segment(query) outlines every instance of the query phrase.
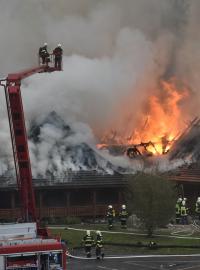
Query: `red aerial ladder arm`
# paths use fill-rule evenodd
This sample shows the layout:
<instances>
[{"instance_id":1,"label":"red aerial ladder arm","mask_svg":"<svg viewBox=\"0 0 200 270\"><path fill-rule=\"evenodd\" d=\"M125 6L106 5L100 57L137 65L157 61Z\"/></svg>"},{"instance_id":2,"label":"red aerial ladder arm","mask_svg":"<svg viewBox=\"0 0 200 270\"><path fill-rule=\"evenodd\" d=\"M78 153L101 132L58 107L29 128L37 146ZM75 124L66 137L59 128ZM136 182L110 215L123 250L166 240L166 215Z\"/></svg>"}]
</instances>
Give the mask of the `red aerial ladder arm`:
<instances>
[{"instance_id":1,"label":"red aerial ladder arm","mask_svg":"<svg viewBox=\"0 0 200 270\"><path fill-rule=\"evenodd\" d=\"M4 86L1 79L1 85L3 85L5 89L6 102L7 106L11 137L15 168L18 186L20 193L22 205L22 217L24 221L37 221L36 208L34 192L32 181L32 176L30 159L29 154L27 133L26 130L24 113L20 86L21 88L21 80L30 76L37 73L51 72L59 70L55 68L48 65L43 65L16 73L9 74L6 79L6 83Z\"/></svg>"},{"instance_id":2,"label":"red aerial ladder arm","mask_svg":"<svg viewBox=\"0 0 200 270\"><path fill-rule=\"evenodd\" d=\"M8 74L7 79L8 80L10 81L8 82L14 82L19 81L32 75L36 73L51 72L56 71L54 70L59 70L57 69L56 69L47 65L43 65L45 66L40 66L33 68L32 68L25 70L22 71L17 73Z\"/></svg>"}]
</instances>

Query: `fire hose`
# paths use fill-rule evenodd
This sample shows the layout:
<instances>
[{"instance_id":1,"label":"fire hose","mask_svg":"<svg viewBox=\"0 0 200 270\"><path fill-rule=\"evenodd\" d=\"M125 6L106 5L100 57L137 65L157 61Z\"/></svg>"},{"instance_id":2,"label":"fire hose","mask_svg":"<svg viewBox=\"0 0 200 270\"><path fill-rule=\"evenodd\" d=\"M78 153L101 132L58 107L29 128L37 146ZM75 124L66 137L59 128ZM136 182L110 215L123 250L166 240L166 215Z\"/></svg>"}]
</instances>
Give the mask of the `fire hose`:
<instances>
[{"instance_id":1,"label":"fire hose","mask_svg":"<svg viewBox=\"0 0 200 270\"><path fill-rule=\"evenodd\" d=\"M155 236L161 237L182 239L199 240L200 240L200 237L192 237L188 234L189 235L172 235L176 233L175 232L170 235L159 234L155 234ZM141 236L146 236L146 234L144 233L125 232L117 231L109 231L103 230L100 232L104 233L113 234L132 235ZM86 229L80 229L71 227L67 227L64 229L68 230L83 231L89 230L93 232L97 231L96 230ZM181 230L177 232L181 232L185 230L187 230L183 228L184 230ZM200 228L197 224L194 226L198 226L199 230Z\"/></svg>"},{"instance_id":2,"label":"fire hose","mask_svg":"<svg viewBox=\"0 0 200 270\"><path fill-rule=\"evenodd\" d=\"M119 259L123 259L146 258L168 258L185 257L200 257L200 254L190 254L188 255L185 254L181 255L137 255L113 256L105 256L103 260ZM96 258L94 257L90 258L78 256L71 255L70 253L66 253L67 257L74 259L81 260L96 260Z\"/></svg>"}]
</instances>

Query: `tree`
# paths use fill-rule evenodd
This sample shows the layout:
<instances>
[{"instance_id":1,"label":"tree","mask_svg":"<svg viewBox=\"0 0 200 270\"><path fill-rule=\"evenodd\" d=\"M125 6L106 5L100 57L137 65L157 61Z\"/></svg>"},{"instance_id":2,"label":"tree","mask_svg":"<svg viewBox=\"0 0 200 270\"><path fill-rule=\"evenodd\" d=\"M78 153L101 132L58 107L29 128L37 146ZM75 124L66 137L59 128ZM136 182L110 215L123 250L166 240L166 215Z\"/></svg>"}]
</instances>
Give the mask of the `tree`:
<instances>
[{"instance_id":1,"label":"tree","mask_svg":"<svg viewBox=\"0 0 200 270\"><path fill-rule=\"evenodd\" d=\"M152 236L153 232L156 227L163 226L168 224L174 213L175 204L176 198L175 185L163 177L151 174L142 174L144 173L133 176L128 176L128 187L125 193L125 197L130 211L136 214L147 230L148 236Z\"/></svg>"}]
</instances>

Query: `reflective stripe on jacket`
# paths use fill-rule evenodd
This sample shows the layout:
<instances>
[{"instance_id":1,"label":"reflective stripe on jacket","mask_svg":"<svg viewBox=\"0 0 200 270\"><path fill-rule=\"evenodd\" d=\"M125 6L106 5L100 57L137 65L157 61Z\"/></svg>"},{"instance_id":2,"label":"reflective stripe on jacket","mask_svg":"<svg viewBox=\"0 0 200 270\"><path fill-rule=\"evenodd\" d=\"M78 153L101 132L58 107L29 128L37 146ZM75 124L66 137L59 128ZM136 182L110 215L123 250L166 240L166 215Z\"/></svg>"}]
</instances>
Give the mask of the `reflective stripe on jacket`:
<instances>
[{"instance_id":1,"label":"reflective stripe on jacket","mask_svg":"<svg viewBox=\"0 0 200 270\"><path fill-rule=\"evenodd\" d=\"M178 203L176 203L176 208L175 206L176 212L176 214L180 214L181 210L180 204Z\"/></svg>"},{"instance_id":2,"label":"reflective stripe on jacket","mask_svg":"<svg viewBox=\"0 0 200 270\"><path fill-rule=\"evenodd\" d=\"M181 216L187 216L188 215L187 211L188 213L188 209L184 206L181 206Z\"/></svg>"},{"instance_id":3,"label":"reflective stripe on jacket","mask_svg":"<svg viewBox=\"0 0 200 270\"><path fill-rule=\"evenodd\" d=\"M122 210L119 215L121 220L126 220L128 216L128 214L126 210Z\"/></svg>"},{"instance_id":4,"label":"reflective stripe on jacket","mask_svg":"<svg viewBox=\"0 0 200 270\"><path fill-rule=\"evenodd\" d=\"M91 247L93 245L94 241L93 237L91 236L86 235L85 237L84 235L83 241L85 246L87 247Z\"/></svg>"},{"instance_id":5,"label":"reflective stripe on jacket","mask_svg":"<svg viewBox=\"0 0 200 270\"><path fill-rule=\"evenodd\" d=\"M96 247L100 248L104 247L103 246L102 236L97 236L96 243Z\"/></svg>"},{"instance_id":6,"label":"reflective stripe on jacket","mask_svg":"<svg viewBox=\"0 0 200 270\"><path fill-rule=\"evenodd\" d=\"M115 212L112 208L111 210L108 210L107 215L108 218L114 218L115 216Z\"/></svg>"},{"instance_id":7,"label":"reflective stripe on jacket","mask_svg":"<svg viewBox=\"0 0 200 270\"><path fill-rule=\"evenodd\" d=\"M104 247L103 246L102 240L98 240L96 243L96 247L100 248Z\"/></svg>"},{"instance_id":8,"label":"reflective stripe on jacket","mask_svg":"<svg viewBox=\"0 0 200 270\"><path fill-rule=\"evenodd\" d=\"M200 213L200 203L198 202L196 202L196 206L195 211L196 213Z\"/></svg>"}]
</instances>

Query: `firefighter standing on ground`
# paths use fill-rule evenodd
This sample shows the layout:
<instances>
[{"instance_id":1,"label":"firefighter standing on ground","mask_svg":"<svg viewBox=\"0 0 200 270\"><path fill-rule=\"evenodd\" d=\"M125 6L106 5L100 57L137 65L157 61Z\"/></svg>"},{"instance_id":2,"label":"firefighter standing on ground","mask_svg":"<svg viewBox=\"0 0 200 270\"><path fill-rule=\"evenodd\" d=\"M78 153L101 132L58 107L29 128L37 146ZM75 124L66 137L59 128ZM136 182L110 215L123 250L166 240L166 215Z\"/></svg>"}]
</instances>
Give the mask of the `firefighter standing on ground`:
<instances>
[{"instance_id":1,"label":"firefighter standing on ground","mask_svg":"<svg viewBox=\"0 0 200 270\"><path fill-rule=\"evenodd\" d=\"M112 206L113 205L109 205L108 207L107 216L108 222L108 226L109 230L112 229L115 216L115 211Z\"/></svg>"},{"instance_id":2,"label":"firefighter standing on ground","mask_svg":"<svg viewBox=\"0 0 200 270\"><path fill-rule=\"evenodd\" d=\"M54 57L55 64L55 68L59 70L61 70L62 58L63 50L61 44L58 44L56 48L53 50L53 54L55 58Z\"/></svg>"},{"instance_id":3,"label":"firefighter standing on ground","mask_svg":"<svg viewBox=\"0 0 200 270\"><path fill-rule=\"evenodd\" d=\"M200 197L198 197L196 203L195 207L195 211L198 216L199 221L200 219Z\"/></svg>"},{"instance_id":4,"label":"firefighter standing on ground","mask_svg":"<svg viewBox=\"0 0 200 270\"><path fill-rule=\"evenodd\" d=\"M182 199L180 196L177 200L175 208L176 214L176 224L180 224L181 215L181 211Z\"/></svg>"},{"instance_id":5,"label":"firefighter standing on ground","mask_svg":"<svg viewBox=\"0 0 200 270\"><path fill-rule=\"evenodd\" d=\"M39 48L39 56L42 61L42 64L47 64L49 60L49 55L47 47L47 43L43 43L45 44L43 46Z\"/></svg>"},{"instance_id":6,"label":"firefighter standing on ground","mask_svg":"<svg viewBox=\"0 0 200 270\"><path fill-rule=\"evenodd\" d=\"M188 224L188 218L187 220L188 214L188 209L186 205L186 198L184 198L182 202L180 211L181 219L181 224L184 225Z\"/></svg>"},{"instance_id":7,"label":"firefighter standing on ground","mask_svg":"<svg viewBox=\"0 0 200 270\"><path fill-rule=\"evenodd\" d=\"M121 228L126 229L127 227L127 222L128 212L126 210L126 205L122 205L121 209L121 213L120 211L119 216L121 224Z\"/></svg>"},{"instance_id":8,"label":"firefighter standing on ground","mask_svg":"<svg viewBox=\"0 0 200 270\"><path fill-rule=\"evenodd\" d=\"M89 230L88 231L87 229L86 234L83 238L82 242L84 246L86 254L86 255L88 258L91 257L91 250L94 243L93 235L92 237L91 234Z\"/></svg>"},{"instance_id":9,"label":"firefighter standing on ground","mask_svg":"<svg viewBox=\"0 0 200 270\"><path fill-rule=\"evenodd\" d=\"M104 253L102 251L103 246L103 242L102 235L100 231L96 231L96 258L98 259L102 258L103 260L104 256Z\"/></svg>"}]
</instances>

